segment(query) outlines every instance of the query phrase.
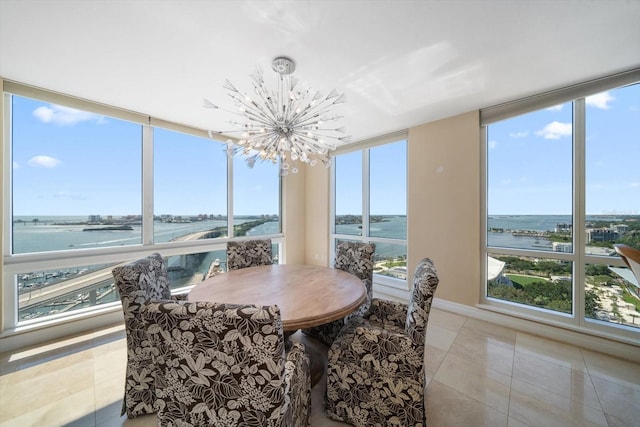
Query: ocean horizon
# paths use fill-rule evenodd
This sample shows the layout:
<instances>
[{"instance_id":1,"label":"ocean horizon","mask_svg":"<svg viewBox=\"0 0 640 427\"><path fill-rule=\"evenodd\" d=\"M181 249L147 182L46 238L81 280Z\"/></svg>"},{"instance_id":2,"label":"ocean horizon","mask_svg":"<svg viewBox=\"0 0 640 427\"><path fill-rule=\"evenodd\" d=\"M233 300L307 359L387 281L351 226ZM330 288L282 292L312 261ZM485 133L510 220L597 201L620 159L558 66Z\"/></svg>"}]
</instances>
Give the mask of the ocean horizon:
<instances>
[{"instance_id":1,"label":"ocean horizon","mask_svg":"<svg viewBox=\"0 0 640 427\"><path fill-rule=\"evenodd\" d=\"M141 225L132 224L132 230L118 230L83 232L84 225L78 223L88 221L89 216L85 215L63 216L51 215L14 216L13 233L13 250L15 254L98 247L133 245L141 243ZM524 230L541 232L554 230L558 224L571 224L572 215L488 215L488 239L490 244L500 246L535 248L540 245L541 239L511 236L507 231ZM189 234L226 226L227 218L175 223L154 221L154 239L157 243L168 242ZM370 237L406 239L407 221L406 215L375 215L384 218L384 221L370 223ZM269 221L249 230L246 234L255 236L279 233L279 221ZM635 217L640 220L640 215L612 215L587 215L587 221L607 221L613 223ZM359 236L362 232L361 224L336 224L336 233L341 234ZM380 256L398 256L398 245L378 244L377 251ZM254 220L260 215L236 217L234 222L238 224ZM505 233L493 233L491 229L503 229ZM352 217L356 215L339 215L338 217ZM184 219L192 216L182 215Z\"/></svg>"}]
</instances>

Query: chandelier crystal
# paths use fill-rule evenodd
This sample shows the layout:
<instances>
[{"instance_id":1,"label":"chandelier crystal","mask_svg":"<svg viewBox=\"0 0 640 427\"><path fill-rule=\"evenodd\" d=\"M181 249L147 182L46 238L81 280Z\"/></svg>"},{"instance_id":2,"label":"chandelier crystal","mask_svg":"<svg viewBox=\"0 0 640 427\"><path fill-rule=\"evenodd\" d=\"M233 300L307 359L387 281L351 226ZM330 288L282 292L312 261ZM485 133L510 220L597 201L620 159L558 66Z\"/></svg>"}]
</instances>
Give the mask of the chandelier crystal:
<instances>
[{"instance_id":1,"label":"chandelier crystal","mask_svg":"<svg viewBox=\"0 0 640 427\"><path fill-rule=\"evenodd\" d=\"M250 167L258 160L265 161L280 162L281 175L298 172L297 168L289 164L289 161L300 161L314 166L320 160L325 166L329 166L329 151L336 148L336 142L347 142L350 137L345 135L345 128L333 124L344 117L330 113L334 105L345 102L345 96L333 89L326 97L309 87L303 87L292 74L295 69L295 63L290 59L283 56L273 59L272 68L277 74L278 85L276 91L266 88L262 70L259 66L250 77L256 97L252 97L239 91L229 80L225 80L224 88L237 108L236 111L221 108L205 98L205 107L223 110L238 115L240 119L228 121L232 126L231 130L209 131L209 136L238 133L238 139L230 142L232 151L245 156Z\"/></svg>"}]
</instances>

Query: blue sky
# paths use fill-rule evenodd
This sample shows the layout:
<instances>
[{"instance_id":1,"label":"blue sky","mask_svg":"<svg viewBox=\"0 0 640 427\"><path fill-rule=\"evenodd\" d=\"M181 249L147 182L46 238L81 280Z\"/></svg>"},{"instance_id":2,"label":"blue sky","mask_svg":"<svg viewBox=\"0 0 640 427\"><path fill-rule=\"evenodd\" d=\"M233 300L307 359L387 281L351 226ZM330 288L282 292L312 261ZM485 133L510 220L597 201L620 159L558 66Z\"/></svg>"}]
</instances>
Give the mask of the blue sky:
<instances>
[{"instance_id":1,"label":"blue sky","mask_svg":"<svg viewBox=\"0 0 640 427\"><path fill-rule=\"evenodd\" d=\"M13 215L126 215L141 213L141 125L19 97L14 97L13 120ZM488 198L489 214L571 214L572 116L571 103L491 124L488 138L489 184ZM640 84L598 94L587 98L587 173L586 204L587 214L620 213L640 215ZM224 145L211 140L159 129L155 133L154 176L156 188L154 204L155 214L226 214L226 178ZM397 143L371 149L371 214L406 214L406 192L397 190L406 186L406 145ZM269 163L258 163L251 169L239 158L234 160L235 214L278 214L278 167ZM362 210L361 153L357 152L339 157L336 209L338 214L359 214Z\"/></svg>"},{"instance_id":2,"label":"blue sky","mask_svg":"<svg viewBox=\"0 0 640 427\"><path fill-rule=\"evenodd\" d=\"M395 143L382 145L371 149L369 162L370 174L370 211L371 215L385 214L406 215L406 141L400 141ZM356 151L338 157L336 169L336 215L352 214L362 215L362 151Z\"/></svg>"},{"instance_id":3,"label":"blue sky","mask_svg":"<svg viewBox=\"0 0 640 427\"><path fill-rule=\"evenodd\" d=\"M20 97L14 96L13 119L13 215L124 215L141 213L141 125ZM199 214L226 214L227 187L225 145L212 140L160 129L155 130L154 209L156 214L190 215ZM258 163L250 169L242 159L234 159L235 215L278 214L278 166L270 163Z\"/></svg>"},{"instance_id":4,"label":"blue sky","mask_svg":"<svg viewBox=\"0 0 640 427\"><path fill-rule=\"evenodd\" d=\"M489 125L488 139L488 210L490 215L503 214L572 214L572 103L567 103ZM640 84L597 94L586 98L586 214L640 214Z\"/></svg>"}]
</instances>

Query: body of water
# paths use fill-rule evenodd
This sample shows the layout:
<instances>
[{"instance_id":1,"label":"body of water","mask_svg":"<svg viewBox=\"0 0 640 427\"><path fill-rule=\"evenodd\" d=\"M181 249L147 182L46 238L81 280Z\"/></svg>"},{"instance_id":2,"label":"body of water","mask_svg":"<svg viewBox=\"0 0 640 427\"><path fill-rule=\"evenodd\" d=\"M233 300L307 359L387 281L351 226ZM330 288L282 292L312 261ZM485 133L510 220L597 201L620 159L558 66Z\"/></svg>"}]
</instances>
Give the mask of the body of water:
<instances>
[{"instance_id":1,"label":"body of water","mask_svg":"<svg viewBox=\"0 0 640 427\"><path fill-rule=\"evenodd\" d=\"M142 231L140 225L131 225L132 230L82 231L88 225L72 223L87 222L87 216L68 216L64 217L48 216L31 217L27 216L16 216L14 220L22 220L22 223L15 222L13 228L13 253L18 254L23 253L116 246L122 246L140 244L142 240ZM154 222L154 239L156 243L168 242L193 233L226 226L227 220L205 220L186 223L180 223ZM279 232L279 223L275 221L264 223L250 230L246 235L256 235L273 234ZM252 221L255 219L235 219L236 224Z\"/></svg>"},{"instance_id":2,"label":"body of water","mask_svg":"<svg viewBox=\"0 0 640 427\"><path fill-rule=\"evenodd\" d=\"M544 250L553 251L552 242L544 237L536 236L530 236L514 235L513 231L552 232L557 228L559 224L571 225L572 215L497 215L488 217L488 230L503 229L504 232L487 231L487 242L489 246L523 249ZM626 220L624 216L616 215L587 215L586 218L587 223L604 221L608 224L622 223ZM595 248L593 251L598 252Z\"/></svg>"},{"instance_id":3,"label":"body of water","mask_svg":"<svg viewBox=\"0 0 640 427\"><path fill-rule=\"evenodd\" d=\"M67 217L43 216L38 217L18 216L14 219L25 221L13 225L13 253L43 252L47 251L137 244L141 244L141 225L132 225L133 230L98 231L84 232L85 225L53 225L62 223L83 222L87 221L87 216L71 216ZM554 230L558 224L571 224L571 215L493 215L488 218L488 229L503 229L505 232L488 232L488 243L492 246L531 249L552 250L551 242L542 237L522 236L514 236L511 231L520 230L543 232ZM192 233L226 226L226 220L206 220L187 223L178 223L154 222L154 238L156 242L168 242ZM374 237L406 239L407 221L405 216L386 216L383 221L370 224L370 235ZM406 246L377 243L377 254L382 257L406 255ZM255 236L279 233L280 224L276 221L264 223L249 230L246 235ZM338 234L358 236L362 234L361 224L340 224L335 227ZM587 216L587 221L606 221L610 223L619 223L624 221L624 216ZM237 224L254 219L236 219Z\"/></svg>"}]
</instances>

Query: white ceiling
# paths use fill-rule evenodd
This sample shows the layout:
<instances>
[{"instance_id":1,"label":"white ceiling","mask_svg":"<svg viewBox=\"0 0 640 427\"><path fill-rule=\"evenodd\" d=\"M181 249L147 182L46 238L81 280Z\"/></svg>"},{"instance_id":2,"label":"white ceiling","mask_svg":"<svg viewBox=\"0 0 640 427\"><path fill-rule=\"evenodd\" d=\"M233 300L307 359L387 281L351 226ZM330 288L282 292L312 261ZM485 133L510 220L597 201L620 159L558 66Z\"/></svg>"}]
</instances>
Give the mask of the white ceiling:
<instances>
[{"instance_id":1,"label":"white ceiling","mask_svg":"<svg viewBox=\"0 0 640 427\"><path fill-rule=\"evenodd\" d=\"M224 129L228 118L220 111L203 108L203 97L231 108L231 102L221 87L227 78L240 89L250 91L249 75L260 65L268 83L276 78L270 67L273 57L287 55L296 61L296 77L327 94L332 88L345 93L348 101L336 111L345 115L343 122L354 142L473 110L640 66L640 0L513 0L407 1L309 0L305 1L105 0L36 1L0 0L0 77L131 110L159 118L204 129Z\"/></svg>"}]
</instances>

